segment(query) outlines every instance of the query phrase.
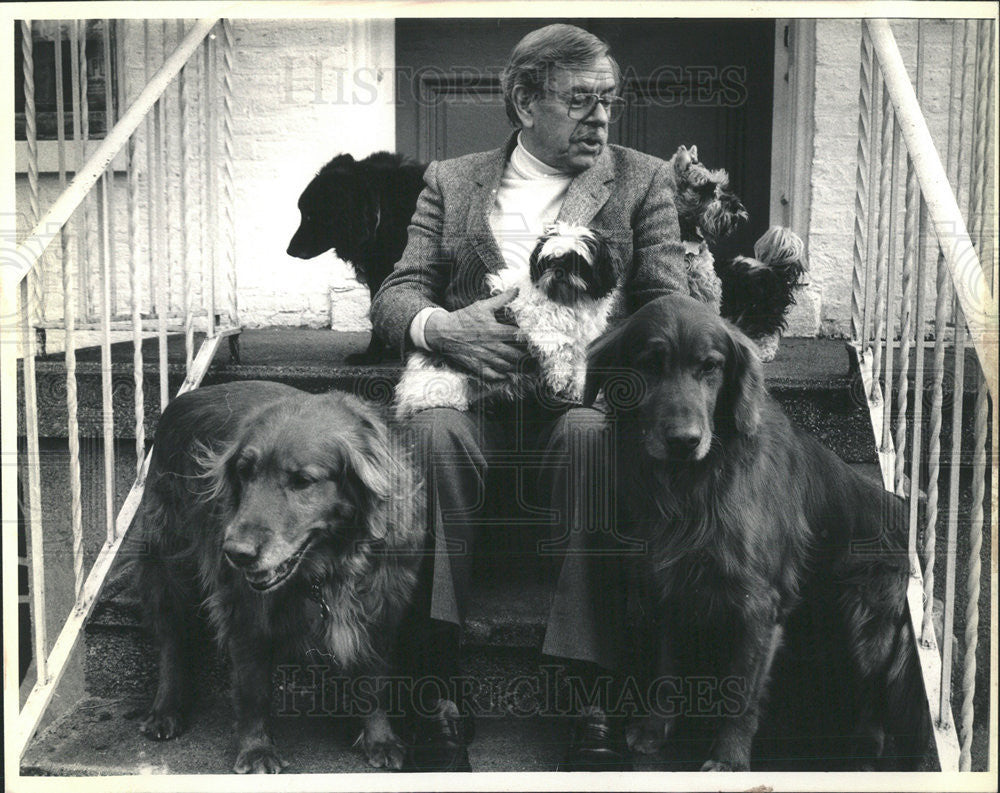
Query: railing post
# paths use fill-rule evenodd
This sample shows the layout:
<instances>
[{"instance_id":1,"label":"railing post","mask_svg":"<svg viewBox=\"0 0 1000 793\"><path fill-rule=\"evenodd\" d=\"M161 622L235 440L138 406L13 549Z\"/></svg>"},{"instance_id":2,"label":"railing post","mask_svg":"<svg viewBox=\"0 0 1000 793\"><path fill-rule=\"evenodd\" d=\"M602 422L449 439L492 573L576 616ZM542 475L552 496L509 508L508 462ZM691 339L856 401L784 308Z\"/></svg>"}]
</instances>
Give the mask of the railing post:
<instances>
[{"instance_id":1,"label":"railing post","mask_svg":"<svg viewBox=\"0 0 1000 793\"><path fill-rule=\"evenodd\" d=\"M44 558L44 539L41 512L40 461L35 360L35 339L32 318L32 302L38 298L37 291L32 285L37 279L37 260L22 279L20 287L20 322L26 446L25 462L28 483L25 506L25 521L29 530L31 565L32 624L34 635L34 651L37 680L44 682L48 679L48 650ZM29 184L31 220L37 222L39 211L38 198L37 151L35 123L32 23L24 19L21 23L24 64L23 76L26 107L26 129L29 146L33 151L29 156Z\"/></svg>"},{"instance_id":2,"label":"railing post","mask_svg":"<svg viewBox=\"0 0 1000 793\"><path fill-rule=\"evenodd\" d=\"M107 267L109 271L108 300L110 304L109 317L117 315L117 275L116 258L117 236L115 232L115 174L113 165L110 163L105 173L108 182L107 211L108 234L110 242L108 253ZM105 135L109 134L114 125L116 105L112 87L111 36L110 37L111 19L103 19L103 58L105 74Z\"/></svg>"},{"instance_id":3,"label":"railing post","mask_svg":"<svg viewBox=\"0 0 1000 793\"><path fill-rule=\"evenodd\" d=\"M879 382L882 369L882 343L883 330L888 344L893 330L885 328L885 318L891 284L886 284L886 272L890 270L889 253L889 242L895 153L893 129L894 121L888 94L883 89L881 142L878 162L879 176L878 243L876 269L875 304L871 401L876 404L881 404L884 397ZM887 372L885 390L889 390L891 373ZM880 446L880 451L884 451L884 441Z\"/></svg>"},{"instance_id":4,"label":"railing post","mask_svg":"<svg viewBox=\"0 0 1000 793\"><path fill-rule=\"evenodd\" d=\"M945 707L951 707L954 615L957 542L957 532L961 462L962 421L964 390L965 334L962 309L956 302L954 307L955 327L952 410L950 467L945 570L945 612L944 616L942 661L941 712L946 713Z\"/></svg>"},{"instance_id":5,"label":"railing post","mask_svg":"<svg viewBox=\"0 0 1000 793\"><path fill-rule=\"evenodd\" d=\"M134 399L136 466L136 476L141 476L145 445L144 416L144 363L142 345L143 330L141 309L142 305L142 280L139 276L138 236L139 222L139 209L138 164L136 155L137 141L137 132L130 137L127 149L127 182L129 258L130 293L132 324Z\"/></svg>"},{"instance_id":6,"label":"railing post","mask_svg":"<svg viewBox=\"0 0 1000 793\"><path fill-rule=\"evenodd\" d=\"M862 331L862 273L869 241L867 234L868 213L872 208L868 202L868 183L871 136L873 67L871 47L866 27L862 24L858 133L854 235L851 305L851 331L852 339L863 344Z\"/></svg>"},{"instance_id":7,"label":"railing post","mask_svg":"<svg viewBox=\"0 0 1000 793\"><path fill-rule=\"evenodd\" d=\"M102 398L105 517L107 542L112 543L115 538L115 457L112 388L111 332L110 327L112 306L111 301L111 271L113 260L111 249L113 243L110 237L110 206L109 193L112 188L110 176L106 173L100 182L101 258L101 328Z\"/></svg>"},{"instance_id":8,"label":"railing post","mask_svg":"<svg viewBox=\"0 0 1000 793\"><path fill-rule=\"evenodd\" d=\"M912 331L913 273L915 265L917 242L917 224L920 204L917 180L910 158L906 155L906 177L904 223L904 250L902 272L902 298L900 348L900 369L897 387L897 413L895 443L895 466L894 487L897 494L904 495L907 423L906 416L908 406L909 368L909 358ZM921 331L918 327L918 345ZM919 431L915 424L914 432Z\"/></svg>"},{"instance_id":9,"label":"railing post","mask_svg":"<svg viewBox=\"0 0 1000 793\"><path fill-rule=\"evenodd\" d=\"M236 327L238 323L238 315L236 281L236 257L234 166L235 160L233 116L233 73L235 46L231 20L223 18L220 24L222 36L223 129L222 136L223 140L222 229L225 246L227 266L226 273L226 295L230 327Z\"/></svg>"},{"instance_id":10,"label":"railing post","mask_svg":"<svg viewBox=\"0 0 1000 793\"><path fill-rule=\"evenodd\" d=\"M195 257L195 252L193 248L194 232L197 221L194 211L194 203L190 194L189 176L190 122L191 113L189 77L191 60L181 70L178 77L179 89L180 165L179 169L181 245L182 289L184 337L185 353L185 373L190 372L193 359L193 287L191 270ZM178 20L177 25L178 40L183 39L184 27L183 20Z\"/></svg>"},{"instance_id":11,"label":"railing post","mask_svg":"<svg viewBox=\"0 0 1000 793\"><path fill-rule=\"evenodd\" d=\"M979 619L982 538L984 522L984 511L987 435L989 418L986 383L978 366L975 374L976 394L974 415L971 510L969 530L969 565L966 578L966 600L963 662L962 667L962 701L958 721L958 729L961 745L959 770L971 770L971 748L973 735ZM987 227L988 142L991 138L993 86L993 37L990 22L979 21L977 33L977 56L976 97L973 156L970 172L970 231L991 289L995 284L990 259L990 234Z\"/></svg>"},{"instance_id":12,"label":"railing post","mask_svg":"<svg viewBox=\"0 0 1000 793\"><path fill-rule=\"evenodd\" d=\"M91 194L89 191L83 202L83 231L85 242L86 254L80 263L80 286L83 309L82 315L86 321L92 321L94 317L94 288L91 277L91 252L95 251L99 244L93 221L94 213L91 206ZM90 135L88 82L88 63L86 54L87 32L87 22L84 20L78 23L77 31L79 39L79 110L80 122L79 155L81 166L87 159L87 146Z\"/></svg>"},{"instance_id":13,"label":"railing post","mask_svg":"<svg viewBox=\"0 0 1000 793\"><path fill-rule=\"evenodd\" d=\"M208 185L208 207L207 218L209 226L213 229L219 229L218 151L217 68L217 51L216 36L213 32L205 41L205 58L206 76L205 80L206 96L205 104L207 121L206 169ZM209 312L212 318L212 328L216 331L217 299L217 281L219 269L219 234L212 234L209 244L210 289Z\"/></svg>"}]
</instances>

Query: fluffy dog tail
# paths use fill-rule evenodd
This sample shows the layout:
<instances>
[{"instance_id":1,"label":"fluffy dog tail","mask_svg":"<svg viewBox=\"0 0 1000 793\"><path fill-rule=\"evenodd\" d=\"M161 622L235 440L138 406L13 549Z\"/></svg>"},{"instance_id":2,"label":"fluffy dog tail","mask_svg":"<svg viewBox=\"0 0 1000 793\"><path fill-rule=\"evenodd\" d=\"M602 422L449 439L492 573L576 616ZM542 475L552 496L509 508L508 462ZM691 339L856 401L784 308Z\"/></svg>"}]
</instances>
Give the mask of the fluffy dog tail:
<instances>
[{"instance_id":1,"label":"fluffy dog tail","mask_svg":"<svg viewBox=\"0 0 1000 793\"><path fill-rule=\"evenodd\" d=\"M785 330L787 312L795 302L795 291L807 267L804 243L798 235L786 227L772 226L754 245L754 258L740 256L717 267L722 284L722 314L754 339Z\"/></svg>"}]
</instances>

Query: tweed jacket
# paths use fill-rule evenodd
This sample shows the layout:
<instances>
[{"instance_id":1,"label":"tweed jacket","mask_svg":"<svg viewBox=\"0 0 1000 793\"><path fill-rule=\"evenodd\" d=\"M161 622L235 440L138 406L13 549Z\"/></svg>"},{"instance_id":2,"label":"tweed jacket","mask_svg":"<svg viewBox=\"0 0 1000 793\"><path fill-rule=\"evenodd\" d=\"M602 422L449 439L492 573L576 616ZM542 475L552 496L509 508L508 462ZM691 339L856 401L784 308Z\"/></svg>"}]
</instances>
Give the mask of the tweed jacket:
<instances>
[{"instance_id":1,"label":"tweed jacket","mask_svg":"<svg viewBox=\"0 0 1000 793\"><path fill-rule=\"evenodd\" d=\"M516 132L503 148L430 163L424 177L426 186L420 195L408 231L408 241L402 257L373 299L370 315L376 332L389 344L405 351L411 322L420 310L433 305L455 311L489 295L485 275L501 270L506 265L489 223L489 216L509 154L516 142ZM557 219L590 227L606 235L611 246L623 298L615 314L630 313L651 299L670 292L689 293L686 262L674 203L675 185L672 167L664 160L626 148L608 144L593 166L577 175L571 183Z\"/></svg>"}]
</instances>

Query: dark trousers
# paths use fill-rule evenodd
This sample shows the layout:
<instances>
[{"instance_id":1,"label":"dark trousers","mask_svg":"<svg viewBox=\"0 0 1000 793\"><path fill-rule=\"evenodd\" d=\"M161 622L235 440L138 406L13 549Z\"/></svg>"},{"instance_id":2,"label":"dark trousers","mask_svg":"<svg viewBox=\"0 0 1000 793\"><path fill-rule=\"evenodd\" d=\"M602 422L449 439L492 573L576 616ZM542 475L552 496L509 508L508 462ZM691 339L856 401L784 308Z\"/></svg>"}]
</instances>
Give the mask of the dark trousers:
<instances>
[{"instance_id":1,"label":"dark trousers","mask_svg":"<svg viewBox=\"0 0 1000 793\"><path fill-rule=\"evenodd\" d=\"M491 467L520 467L519 481L532 481L535 503L529 506L545 514L551 535L538 541L538 554L551 557L559 569L542 650L547 655L592 663L612 670L618 667L623 644L626 601L625 560L638 550L618 524L615 488L613 426L601 410L576 407L558 410L522 403L501 409L465 413L449 408L428 409L413 417L407 429L413 453L427 485L429 525L432 529L433 561L426 567L429 578L429 618L459 625L465 619L477 535L487 516L484 511ZM503 504L513 506L513 500L530 497L519 487L517 493L504 493Z\"/></svg>"}]
</instances>

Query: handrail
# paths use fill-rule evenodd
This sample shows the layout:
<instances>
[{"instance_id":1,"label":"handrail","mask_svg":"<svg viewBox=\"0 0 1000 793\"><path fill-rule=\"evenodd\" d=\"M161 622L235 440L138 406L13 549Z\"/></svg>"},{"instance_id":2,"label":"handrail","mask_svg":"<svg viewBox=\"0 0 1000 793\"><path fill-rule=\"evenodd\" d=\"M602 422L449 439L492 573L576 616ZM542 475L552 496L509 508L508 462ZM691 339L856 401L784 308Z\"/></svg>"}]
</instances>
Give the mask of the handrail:
<instances>
[{"instance_id":1,"label":"handrail","mask_svg":"<svg viewBox=\"0 0 1000 793\"><path fill-rule=\"evenodd\" d=\"M136 99L93 153L80 168L70 184L37 223L26 240L17 247L13 266L15 270L12 277L19 281L34 267L52 241L72 215L148 113L217 22L217 18L199 19L173 52L154 74Z\"/></svg>"},{"instance_id":2,"label":"handrail","mask_svg":"<svg viewBox=\"0 0 1000 793\"><path fill-rule=\"evenodd\" d=\"M952 275L953 286L960 302L989 391L993 397L997 398L998 376L997 313L995 299L972 241L923 115L900 53L887 20L872 19L866 21L882 72L885 86L895 110L899 129L904 139L923 194L929 216L945 261Z\"/></svg>"},{"instance_id":3,"label":"handrail","mask_svg":"<svg viewBox=\"0 0 1000 793\"><path fill-rule=\"evenodd\" d=\"M136 244L137 208L136 145L140 139L160 172L169 153L169 130L157 137L134 134L145 118L163 113L165 100L170 100L175 79L182 112L177 134L189 134L182 115L190 113L184 102L190 99L187 78L203 77L202 107L205 111L204 134L214 128L215 71L207 67L214 61L214 28L232 45L229 20L203 19L194 24L185 36L179 29L177 46L144 85L135 101L82 166L69 186L61 179L62 192L16 252L21 261L3 269L5 309L10 294L21 292L20 310L24 373L25 430L28 439L25 465L32 479L25 502L26 522L32 527L29 549L34 568L30 587L33 593L45 593L44 539L41 529L41 498L37 491L40 454L38 448L33 341L35 337L28 311L31 273L48 246L63 228L63 273L64 305L73 305L72 286L87 269L87 261L72 262L71 253L86 254L91 220L99 227L93 245L100 266L101 392L103 404L105 508L108 536L84 581L81 519L73 515L76 599L50 650L43 634L35 649L36 681L21 707L5 711L11 724L4 741L9 757L20 757L35 733L77 646L84 626L94 608L143 491L147 454L141 440L137 447L138 474L123 505L115 518L114 414L111 377L112 275L115 266L111 195L115 183L111 162L122 149L128 146L128 190L130 295L136 389L135 410L138 439L145 424L145 402L142 381L142 296L137 267L147 263L151 273L169 271L169 257L158 255L160 247L152 229L147 250ZM77 422L78 409L73 351L75 323L71 309L64 314L66 358L66 405L71 467L71 489L80 490L80 473ZM196 356L190 353L180 394L199 386L223 338L231 338L240 331L234 306L228 312L233 321L228 327L213 322ZM166 322L169 305L156 304L159 326L161 383L167 388ZM101 211L81 218L84 239L74 246L65 244L80 227L72 220L78 209L88 207L90 193ZM188 291L184 299L184 330L191 339L190 255L181 257ZM217 154L211 145L198 152L203 182L218 168ZM181 159L179 176L182 210L189 209L187 164L193 157ZM31 615L36 635L45 623L45 610L36 600ZM14 382L18 364L15 356L4 356L4 377ZM232 52L222 70L226 91L231 91ZM3 470L5 495L16 471ZM205 47L205 69L199 69L198 48ZM4 421L4 433L17 430L17 421ZM172 185L161 175L158 188L166 192ZM215 315L214 294L212 303L203 309L209 318ZM215 281L214 256L207 280ZM4 538L4 554L10 550L7 533ZM232 146L227 144L226 156L232 156ZM157 187L148 183L150 197ZM10 416L5 399L4 419ZM164 51L168 40L164 23ZM151 51L146 41L147 64ZM30 27L24 40L32 40ZM77 42L78 30L69 41ZM86 121L86 108L79 115Z\"/></svg>"}]
</instances>

